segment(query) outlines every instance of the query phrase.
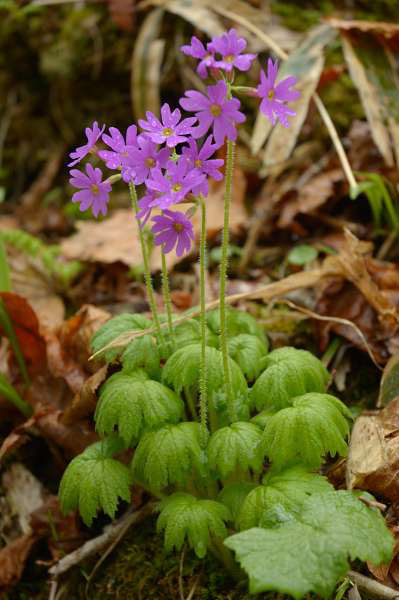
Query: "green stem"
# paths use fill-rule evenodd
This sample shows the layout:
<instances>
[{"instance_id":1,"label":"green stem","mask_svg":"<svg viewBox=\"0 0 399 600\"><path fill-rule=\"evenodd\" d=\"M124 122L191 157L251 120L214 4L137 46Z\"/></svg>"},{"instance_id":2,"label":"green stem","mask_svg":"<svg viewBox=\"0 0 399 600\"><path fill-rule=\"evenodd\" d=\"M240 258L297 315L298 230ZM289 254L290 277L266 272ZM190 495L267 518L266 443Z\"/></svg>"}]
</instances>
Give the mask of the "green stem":
<instances>
[{"instance_id":1,"label":"green stem","mask_svg":"<svg viewBox=\"0 0 399 600\"><path fill-rule=\"evenodd\" d=\"M235 581L241 581L245 576L245 574L235 560L231 551L223 544L223 540L219 538L213 538L209 541L208 546L211 552L222 562L226 569Z\"/></svg>"},{"instance_id":2,"label":"green stem","mask_svg":"<svg viewBox=\"0 0 399 600\"><path fill-rule=\"evenodd\" d=\"M0 373L0 394L10 401L18 410L28 418L31 416L33 411L30 405L21 397L13 386L12 386L4 375Z\"/></svg>"},{"instance_id":3,"label":"green stem","mask_svg":"<svg viewBox=\"0 0 399 600\"><path fill-rule=\"evenodd\" d=\"M0 292L11 292L11 283L9 267L3 238L0 233Z\"/></svg>"},{"instance_id":4,"label":"green stem","mask_svg":"<svg viewBox=\"0 0 399 600\"><path fill-rule=\"evenodd\" d=\"M206 322L206 297L205 282L206 260L206 205L203 197L200 195L201 205L201 222L200 245L200 312L201 344L200 367L200 379L199 383L200 393L200 409L201 431L201 446L205 449L207 445L208 437L209 433L207 425L208 402L207 393L207 375L206 352L207 337L206 334L207 327Z\"/></svg>"},{"instance_id":5,"label":"green stem","mask_svg":"<svg viewBox=\"0 0 399 600\"><path fill-rule=\"evenodd\" d=\"M137 224L142 252L144 267L144 276L148 298L156 330L162 344L164 344L164 337L161 329L160 322L153 289L149 261L148 247L141 227L139 221ZM138 205L136 189L133 183L129 183L129 191L133 209L136 217L138 210Z\"/></svg>"},{"instance_id":6,"label":"green stem","mask_svg":"<svg viewBox=\"0 0 399 600\"><path fill-rule=\"evenodd\" d=\"M173 347L175 347L176 338L173 326L172 309L172 304L170 292L169 280L168 271L166 263L166 259L164 254L161 250L162 262L162 287L164 303L166 309L167 315L168 325L171 342Z\"/></svg>"},{"instance_id":7,"label":"green stem","mask_svg":"<svg viewBox=\"0 0 399 600\"><path fill-rule=\"evenodd\" d=\"M220 266L220 302L219 306L220 314L220 346L223 358L224 382L229 418L231 422L237 421L237 416L231 382L227 341L226 304L225 303L228 255L229 241L229 216L232 191L232 185L235 143L229 140L227 142L227 152L225 172L224 216L224 221L222 247L222 254Z\"/></svg>"}]
</instances>

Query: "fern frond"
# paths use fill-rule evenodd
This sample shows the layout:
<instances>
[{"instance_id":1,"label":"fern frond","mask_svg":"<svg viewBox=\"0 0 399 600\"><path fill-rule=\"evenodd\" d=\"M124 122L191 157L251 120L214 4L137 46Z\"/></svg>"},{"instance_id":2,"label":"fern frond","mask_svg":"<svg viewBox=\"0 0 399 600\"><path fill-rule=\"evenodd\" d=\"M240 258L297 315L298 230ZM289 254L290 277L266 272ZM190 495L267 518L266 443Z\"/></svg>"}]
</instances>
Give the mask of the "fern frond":
<instances>
[{"instance_id":1,"label":"fern frond","mask_svg":"<svg viewBox=\"0 0 399 600\"><path fill-rule=\"evenodd\" d=\"M251 469L256 473L260 472L262 468L263 458L262 447L261 443L262 439L262 434L260 429L256 425L246 422L236 422L214 432L210 438L208 446L208 455L210 468L217 472L224 479L237 470L246 470Z\"/></svg>"},{"instance_id":2,"label":"fern frond","mask_svg":"<svg viewBox=\"0 0 399 600\"><path fill-rule=\"evenodd\" d=\"M144 330L152 327L152 322L141 314L134 314L124 313L112 318L96 331L91 340L91 347L94 354L99 351L108 344L124 333ZM123 351L124 347L119 347L106 350L103 354L106 361L111 362L117 358ZM141 338L137 338L134 342Z\"/></svg>"},{"instance_id":3,"label":"fern frond","mask_svg":"<svg viewBox=\"0 0 399 600\"><path fill-rule=\"evenodd\" d=\"M345 405L333 396L326 394L310 393L293 399L291 407L280 410L268 420L264 435L264 447L265 453L270 459L275 467L279 468L297 462L305 463L310 469L319 467L324 456L329 453L332 457L338 454L345 456L347 452L347 446L345 439L349 432L348 419L352 418L350 412Z\"/></svg>"},{"instance_id":4,"label":"fern frond","mask_svg":"<svg viewBox=\"0 0 399 600\"><path fill-rule=\"evenodd\" d=\"M202 474L205 466L203 454L199 443L200 435L200 424L195 422L184 422L177 425L167 425L155 431L145 433L139 442L132 461L132 468L135 478L146 483L152 488L157 491L171 484L184 485L193 476L198 473Z\"/></svg>"},{"instance_id":5,"label":"fern frond","mask_svg":"<svg viewBox=\"0 0 399 600\"><path fill-rule=\"evenodd\" d=\"M223 540L227 535L225 522L231 519L230 512L226 506L216 501L199 499L189 494L176 492L160 503L161 512L158 518L157 527L158 532L165 530L165 551L170 551L174 548L180 551L186 538L189 546L193 548L198 558L203 558L206 554L209 543L213 537Z\"/></svg>"},{"instance_id":6,"label":"fern frond","mask_svg":"<svg viewBox=\"0 0 399 600\"><path fill-rule=\"evenodd\" d=\"M181 418L184 407L180 398L171 390L157 381L150 380L144 370L138 370L127 375L122 371L111 376L100 390L100 398L96 408L95 417L97 431L102 435L110 433L117 427L120 436L127 445L138 439L144 431L158 428L167 423L177 423Z\"/></svg>"},{"instance_id":7,"label":"fern frond","mask_svg":"<svg viewBox=\"0 0 399 600\"><path fill-rule=\"evenodd\" d=\"M257 378L262 369L261 359L262 360L268 352L268 345L259 337L249 334L240 334L234 337L233 337L228 340L228 351L231 358L235 360L242 370L244 374L249 381L252 381Z\"/></svg>"},{"instance_id":8,"label":"fern frond","mask_svg":"<svg viewBox=\"0 0 399 600\"><path fill-rule=\"evenodd\" d=\"M263 480L263 484L254 488L246 497L237 518L237 525L240 530L244 530L259 526L267 513L272 517L272 511L281 511L281 507L287 513L297 513L301 508L305 500L312 494L334 489L326 478L310 472L303 466L298 465L278 473L268 473Z\"/></svg>"},{"instance_id":9,"label":"fern frond","mask_svg":"<svg viewBox=\"0 0 399 600\"><path fill-rule=\"evenodd\" d=\"M123 464L111 457L115 454L120 453L125 447L121 439L116 436L112 436L90 446L72 460L65 471L60 484L59 493L61 509L66 513L78 507L83 520L86 525L90 526L99 508L103 509L110 517L114 518L119 498L127 502L130 502L130 487L132 480L130 470Z\"/></svg>"},{"instance_id":10,"label":"fern frond","mask_svg":"<svg viewBox=\"0 0 399 600\"><path fill-rule=\"evenodd\" d=\"M289 347L284 347L273 351L264 359L265 370L256 381L251 391L251 403L255 404L258 411L267 408L273 408L277 410L291 406L293 398L310 392L324 393L330 376L322 362L309 352Z\"/></svg>"}]
</instances>

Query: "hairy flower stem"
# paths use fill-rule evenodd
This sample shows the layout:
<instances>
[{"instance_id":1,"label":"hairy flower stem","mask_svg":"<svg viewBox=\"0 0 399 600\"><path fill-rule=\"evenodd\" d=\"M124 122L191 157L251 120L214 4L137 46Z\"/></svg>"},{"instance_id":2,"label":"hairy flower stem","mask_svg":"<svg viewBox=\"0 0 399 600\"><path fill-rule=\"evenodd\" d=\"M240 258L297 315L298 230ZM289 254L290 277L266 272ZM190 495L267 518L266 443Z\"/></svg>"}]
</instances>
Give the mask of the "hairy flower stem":
<instances>
[{"instance_id":1,"label":"hairy flower stem","mask_svg":"<svg viewBox=\"0 0 399 600\"><path fill-rule=\"evenodd\" d=\"M166 308L168 324L170 339L173 347L175 347L176 338L175 337L175 332L173 327L172 308L172 304L170 292L169 279L165 256L163 252L161 252L162 260L162 288L164 304Z\"/></svg>"},{"instance_id":2,"label":"hairy flower stem","mask_svg":"<svg viewBox=\"0 0 399 600\"><path fill-rule=\"evenodd\" d=\"M231 422L237 421L237 414L235 406L230 374L227 340L228 332L227 334L225 291L227 276L228 250L229 248L229 217L232 189L235 143L229 140L227 142L227 151L225 173L224 215L223 237L222 244L222 254L220 266L220 302L219 306L220 314L220 346L223 358L224 382L229 418Z\"/></svg>"},{"instance_id":3,"label":"hairy flower stem","mask_svg":"<svg viewBox=\"0 0 399 600\"><path fill-rule=\"evenodd\" d=\"M201 195L201 222L200 245L200 312L201 344L200 367L200 379L199 383L200 391L200 409L201 431L201 447L205 449L207 445L208 437L207 417L208 409L207 386L206 342L207 344L206 332L207 328L206 321L206 302L205 281L206 259L206 205L203 197Z\"/></svg>"},{"instance_id":4,"label":"hairy flower stem","mask_svg":"<svg viewBox=\"0 0 399 600\"><path fill-rule=\"evenodd\" d=\"M141 227L139 222L137 221L139 236L142 252L144 267L144 276L148 298L157 334L162 345L164 345L164 337L161 329L158 311L156 305L154 292L152 284L151 273L149 263L149 257L147 244ZM133 183L129 182L129 188L130 196L133 209L136 217L138 210L138 205L136 189Z\"/></svg>"}]
</instances>

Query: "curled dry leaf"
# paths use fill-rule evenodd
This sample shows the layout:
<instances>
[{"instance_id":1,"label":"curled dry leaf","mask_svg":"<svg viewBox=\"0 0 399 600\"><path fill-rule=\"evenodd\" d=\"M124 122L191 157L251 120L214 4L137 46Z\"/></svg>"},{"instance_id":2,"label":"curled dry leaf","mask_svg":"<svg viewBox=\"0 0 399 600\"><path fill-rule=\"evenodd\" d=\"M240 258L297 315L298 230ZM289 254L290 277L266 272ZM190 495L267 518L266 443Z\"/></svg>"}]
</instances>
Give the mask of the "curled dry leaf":
<instances>
[{"instance_id":1,"label":"curled dry leaf","mask_svg":"<svg viewBox=\"0 0 399 600\"><path fill-rule=\"evenodd\" d=\"M44 490L43 486L37 478L22 464L18 463L14 463L2 476L2 484L7 502L11 509L13 514L17 516L19 529L19 533L28 534L32 533L32 529L30 525L30 517L32 512L37 509L43 504L44 494Z\"/></svg>"},{"instance_id":2,"label":"curled dry leaf","mask_svg":"<svg viewBox=\"0 0 399 600\"><path fill-rule=\"evenodd\" d=\"M347 467L346 481L348 489L359 488L368 490L394 502L398 502L399 496L399 398L395 398L376 416L362 416L357 419L352 432Z\"/></svg>"},{"instance_id":3,"label":"curled dry leaf","mask_svg":"<svg viewBox=\"0 0 399 600\"><path fill-rule=\"evenodd\" d=\"M71 404L64 413L62 417L62 422L67 425L74 424L94 411L96 404L96 391L106 378L107 374L107 365L105 365L86 380L79 392L75 395Z\"/></svg>"},{"instance_id":4,"label":"curled dry leaf","mask_svg":"<svg viewBox=\"0 0 399 600\"><path fill-rule=\"evenodd\" d=\"M3 591L10 586L18 582L20 578L25 565L26 560L32 547L39 537L33 534L26 534L19 537L9 544L8 544L0 550L0 592Z\"/></svg>"},{"instance_id":5,"label":"curled dry leaf","mask_svg":"<svg viewBox=\"0 0 399 600\"><path fill-rule=\"evenodd\" d=\"M34 311L26 299L16 294L8 292L0 292L0 297L12 322L19 344L21 350L23 354L29 370L33 373L38 373L44 369L46 362L46 347L45 342L40 332L39 321ZM5 334L0 324L0 336Z\"/></svg>"}]
</instances>

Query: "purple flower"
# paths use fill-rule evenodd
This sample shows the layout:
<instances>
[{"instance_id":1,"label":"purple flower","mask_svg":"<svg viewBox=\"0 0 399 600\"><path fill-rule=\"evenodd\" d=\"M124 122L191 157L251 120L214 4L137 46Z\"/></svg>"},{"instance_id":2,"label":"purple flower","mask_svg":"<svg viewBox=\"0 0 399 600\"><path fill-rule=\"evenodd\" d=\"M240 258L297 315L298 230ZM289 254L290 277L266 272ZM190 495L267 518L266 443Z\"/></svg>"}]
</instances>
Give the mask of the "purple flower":
<instances>
[{"instance_id":1,"label":"purple flower","mask_svg":"<svg viewBox=\"0 0 399 600\"><path fill-rule=\"evenodd\" d=\"M146 223L151 215L152 210L153 206L153 203L157 196L155 192L151 190L147 190L145 195L138 201L138 206L140 210L138 211L136 215L140 222L140 226L143 227Z\"/></svg>"},{"instance_id":2,"label":"purple flower","mask_svg":"<svg viewBox=\"0 0 399 600\"><path fill-rule=\"evenodd\" d=\"M98 152L100 158L104 160L107 167L111 169L116 169L121 168L122 179L123 178L125 182L130 182L134 175L129 164L129 151L135 148L137 141L137 129L135 125L132 125L128 127L126 134L126 140L118 129L114 127L109 128L111 135L103 134L102 139L113 151L103 150Z\"/></svg>"},{"instance_id":3,"label":"purple flower","mask_svg":"<svg viewBox=\"0 0 399 600\"><path fill-rule=\"evenodd\" d=\"M157 206L164 210L168 208L173 204L181 202L189 192L203 183L205 175L198 170L190 168L187 160L183 156L175 163L170 161L165 175L159 167L153 169L150 176L145 185L151 190L158 192L158 196L152 203L152 207Z\"/></svg>"},{"instance_id":4,"label":"purple flower","mask_svg":"<svg viewBox=\"0 0 399 600\"><path fill-rule=\"evenodd\" d=\"M256 54L241 54L246 47L247 43L244 38L238 38L235 29L230 29L230 31L212 39L212 42L208 46L208 50L221 54L223 60L216 60L214 66L222 69L228 72L232 71L233 67L237 68L241 71L247 71L251 66L252 61L256 58Z\"/></svg>"},{"instance_id":5,"label":"purple flower","mask_svg":"<svg viewBox=\"0 0 399 600\"><path fill-rule=\"evenodd\" d=\"M197 67L197 71L201 78L206 78L207 74L207 68L213 67L215 63L214 57L212 51L210 51L210 43L208 43L206 48L200 40L194 36L191 39L191 45L185 45L180 48L183 53L198 59L201 59Z\"/></svg>"},{"instance_id":6,"label":"purple flower","mask_svg":"<svg viewBox=\"0 0 399 600\"><path fill-rule=\"evenodd\" d=\"M165 168L170 156L170 151L167 147L158 151L158 145L151 140L145 133L137 137L137 146L129 151L129 163L135 174L134 179L134 183L138 185L144 182L149 177L151 169L157 166Z\"/></svg>"},{"instance_id":7,"label":"purple flower","mask_svg":"<svg viewBox=\"0 0 399 600\"><path fill-rule=\"evenodd\" d=\"M168 210L164 210L162 215L153 217L152 221L155 223L151 229L155 236L155 245L163 245L162 251L165 254L171 251L176 245L176 254L180 257L186 252L190 251L194 238L193 226L190 220L181 212L175 212Z\"/></svg>"},{"instance_id":8,"label":"purple flower","mask_svg":"<svg viewBox=\"0 0 399 600\"><path fill-rule=\"evenodd\" d=\"M73 152L69 155L73 160L68 165L68 167L74 166L82 160L94 147L97 141L102 134L105 128L105 125L100 129L96 120L92 126L91 130L89 126L85 130L87 139L87 143L83 146L79 147Z\"/></svg>"},{"instance_id":9,"label":"purple flower","mask_svg":"<svg viewBox=\"0 0 399 600\"><path fill-rule=\"evenodd\" d=\"M223 175L218 169L223 166L225 160L219 159L210 159L210 158L218 147L217 144L212 144L212 137L210 134L199 151L197 143L192 137L188 142L190 144L182 149L182 156L187 160L190 167L198 169L202 173L216 180L223 180ZM208 193L208 182L206 177L201 184L193 189L193 194L197 195L200 193L207 197Z\"/></svg>"},{"instance_id":10,"label":"purple flower","mask_svg":"<svg viewBox=\"0 0 399 600\"><path fill-rule=\"evenodd\" d=\"M106 214L107 210L107 205L109 198L109 194L111 190L111 184L107 181L102 181L102 172L100 168L95 168L89 163L85 166L86 174L76 169L72 169L70 173L72 177L69 181L72 186L80 189L80 191L74 193L71 201L75 203L80 202L80 210L84 211L91 207L94 216L97 217L99 213Z\"/></svg>"},{"instance_id":11,"label":"purple flower","mask_svg":"<svg viewBox=\"0 0 399 600\"><path fill-rule=\"evenodd\" d=\"M300 92L296 90L290 90L289 88L296 83L297 79L293 76L288 76L276 85L276 80L278 73L278 62L268 58L267 77L263 70L261 70L261 82L257 88L257 93L259 97L263 98L260 107L261 110L271 122L274 126L276 120L280 120L281 124L285 127L289 127L287 116L293 116L297 113L288 108L285 103L293 101L299 98Z\"/></svg>"},{"instance_id":12,"label":"purple flower","mask_svg":"<svg viewBox=\"0 0 399 600\"><path fill-rule=\"evenodd\" d=\"M213 134L218 148L222 145L226 136L231 140L235 140L237 136L236 123L241 123L245 121L245 115L239 111L240 103L238 99L227 99L227 87L225 82L222 80L216 84L207 88L208 96L194 90L186 91L185 93L186 97L180 99L180 104L185 110L195 112L200 124L193 130L192 134L194 138L199 138L206 133L213 124Z\"/></svg>"},{"instance_id":13,"label":"purple flower","mask_svg":"<svg viewBox=\"0 0 399 600\"><path fill-rule=\"evenodd\" d=\"M139 124L147 133L148 137L155 143L160 144L165 142L169 148L173 148L178 144L186 141L188 136L192 134L193 126L197 119L192 117L184 119L179 125L181 114L179 109L175 109L172 113L169 106L166 102L161 109L162 122L157 119L153 113L148 111L146 113L147 121L140 119Z\"/></svg>"}]
</instances>

